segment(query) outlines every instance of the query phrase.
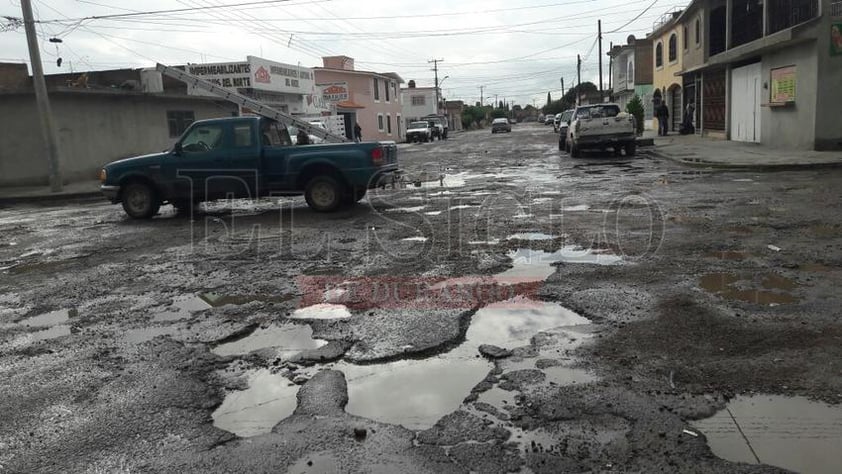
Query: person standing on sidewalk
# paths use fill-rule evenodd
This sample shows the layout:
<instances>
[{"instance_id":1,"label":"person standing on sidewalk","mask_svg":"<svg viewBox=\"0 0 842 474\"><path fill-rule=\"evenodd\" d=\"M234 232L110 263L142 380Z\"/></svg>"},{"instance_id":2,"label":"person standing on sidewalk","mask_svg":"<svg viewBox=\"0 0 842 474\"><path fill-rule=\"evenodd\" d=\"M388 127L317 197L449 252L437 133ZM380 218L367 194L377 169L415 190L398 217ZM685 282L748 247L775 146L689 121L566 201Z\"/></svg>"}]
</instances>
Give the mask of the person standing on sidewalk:
<instances>
[{"instance_id":1,"label":"person standing on sidewalk","mask_svg":"<svg viewBox=\"0 0 842 474\"><path fill-rule=\"evenodd\" d=\"M362 132L361 127L359 123L356 123L354 127L354 137L356 142L361 142L362 140Z\"/></svg>"},{"instance_id":2,"label":"person standing on sidewalk","mask_svg":"<svg viewBox=\"0 0 842 474\"><path fill-rule=\"evenodd\" d=\"M657 114L659 126L659 136L665 136L668 134L669 126L669 109L665 102L661 102L657 109Z\"/></svg>"}]
</instances>

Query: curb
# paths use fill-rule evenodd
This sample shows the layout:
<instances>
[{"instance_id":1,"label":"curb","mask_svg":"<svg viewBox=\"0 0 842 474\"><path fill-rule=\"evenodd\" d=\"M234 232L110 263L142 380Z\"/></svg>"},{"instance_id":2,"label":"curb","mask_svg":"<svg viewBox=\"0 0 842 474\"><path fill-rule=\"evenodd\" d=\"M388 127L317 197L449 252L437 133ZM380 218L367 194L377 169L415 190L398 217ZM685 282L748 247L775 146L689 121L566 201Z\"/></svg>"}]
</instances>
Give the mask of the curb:
<instances>
[{"instance_id":1,"label":"curb","mask_svg":"<svg viewBox=\"0 0 842 474\"><path fill-rule=\"evenodd\" d=\"M722 170L743 171L773 172L780 171L801 171L819 169L825 169L842 168L842 161L835 162L807 163L798 164L794 163L784 164L733 164L703 161L694 161L677 158L665 153L658 151L656 147L648 152L658 158L671 161L692 168L710 168Z\"/></svg>"},{"instance_id":2,"label":"curb","mask_svg":"<svg viewBox=\"0 0 842 474\"><path fill-rule=\"evenodd\" d=\"M29 195L11 196L0 196L0 204L4 205L13 204L40 203L44 203L73 200L73 201L86 200L100 197L105 198L98 189L97 191L90 191L70 193L50 194Z\"/></svg>"}]
</instances>

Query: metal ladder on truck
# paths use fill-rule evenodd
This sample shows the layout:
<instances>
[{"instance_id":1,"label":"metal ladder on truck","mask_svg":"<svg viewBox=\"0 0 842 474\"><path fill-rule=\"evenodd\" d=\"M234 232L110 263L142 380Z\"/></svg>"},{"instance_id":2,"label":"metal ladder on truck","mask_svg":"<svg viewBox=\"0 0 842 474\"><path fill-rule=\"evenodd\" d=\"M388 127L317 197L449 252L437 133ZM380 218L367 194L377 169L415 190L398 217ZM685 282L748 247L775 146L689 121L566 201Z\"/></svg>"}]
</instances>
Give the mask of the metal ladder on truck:
<instances>
[{"instance_id":1,"label":"metal ladder on truck","mask_svg":"<svg viewBox=\"0 0 842 474\"><path fill-rule=\"evenodd\" d=\"M156 67L157 71L165 75L181 81L188 85L212 94L251 110L258 115L274 120L286 126L293 126L299 129L303 129L306 133L323 139L327 142L338 143L349 141L346 137L332 133L322 128L314 126L307 122L267 106L260 102L233 91L216 85L210 82L190 74L180 69L163 65L159 63Z\"/></svg>"}]
</instances>

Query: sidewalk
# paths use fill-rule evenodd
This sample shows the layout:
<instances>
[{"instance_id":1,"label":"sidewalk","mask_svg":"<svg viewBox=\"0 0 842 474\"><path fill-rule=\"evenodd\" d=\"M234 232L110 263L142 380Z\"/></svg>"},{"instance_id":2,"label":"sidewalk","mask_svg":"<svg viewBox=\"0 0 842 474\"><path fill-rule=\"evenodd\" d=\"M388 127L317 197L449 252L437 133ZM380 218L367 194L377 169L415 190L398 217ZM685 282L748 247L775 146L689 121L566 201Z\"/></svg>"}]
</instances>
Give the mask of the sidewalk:
<instances>
[{"instance_id":1,"label":"sidewalk","mask_svg":"<svg viewBox=\"0 0 842 474\"><path fill-rule=\"evenodd\" d=\"M732 169L747 169L773 171L778 170L842 167L842 151L825 152L775 149L764 145L699 137L695 135L672 135L665 137L655 137L655 147L648 152L660 158L667 159L689 166Z\"/></svg>"},{"instance_id":2,"label":"sidewalk","mask_svg":"<svg viewBox=\"0 0 842 474\"><path fill-rule=\"evenodd\" d=\"M64 184L63 189L60 193L52 193L49 186L4 187L0 187L0 204L17 204L29 202L55 201L86 198L101 197L100 184L99 180L93 180Z\"/></svg>"}]
</instances>

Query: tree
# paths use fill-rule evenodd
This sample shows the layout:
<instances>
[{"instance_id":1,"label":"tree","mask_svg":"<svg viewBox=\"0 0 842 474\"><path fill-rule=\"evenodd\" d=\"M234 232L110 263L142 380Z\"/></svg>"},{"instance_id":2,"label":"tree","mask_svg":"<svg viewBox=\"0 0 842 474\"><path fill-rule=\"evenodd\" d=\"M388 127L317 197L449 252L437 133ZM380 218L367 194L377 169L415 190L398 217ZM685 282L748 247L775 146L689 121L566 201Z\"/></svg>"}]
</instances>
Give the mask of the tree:
<instances>
[{"instance_id":1,"label":"tree","mask_svg":"<svg viewBox=\"0 0 842 474\"><path fill-rule=\"evenodd\" d=\"M470 128L475 125L478 126L483 119L485 119L487 111L486 107L476 106L468 106L464 108L462 115L462 123L464 128Z\"/></svg>"},{"instance_id":2,"label":"tree","mask_svg":"<svg viewBox=\"0 0 842 474\"><path fill-rule=\"evenodd\" d=\"M550 107L552 104L551 92L548 92L547 96L547 100L546 107Z\"/></svg>"},{"instance_id":3,"label":"tree","mask_svg":"<svg viewBox=\"0 0 842 474\"><path fill-rule=\"evenodd\" d=\"M627 112L635 117L636 127L636 131L637 135L642 135L644 130L644 106L642 101L640 97L636 94L630 99L626 106L626 112Z\"/></svg>"},{"instance_id":4,"label":"tree","mask_svg":"<svg viewBox=\"0 0 842 474\"><path fill-rule=\"evenodd\" d=\"M507 112L504 108L500 107L501 108L494 109L491 113L491 117L494 118L503 118L507 117Z\"/></svg>"}]
</instances>

